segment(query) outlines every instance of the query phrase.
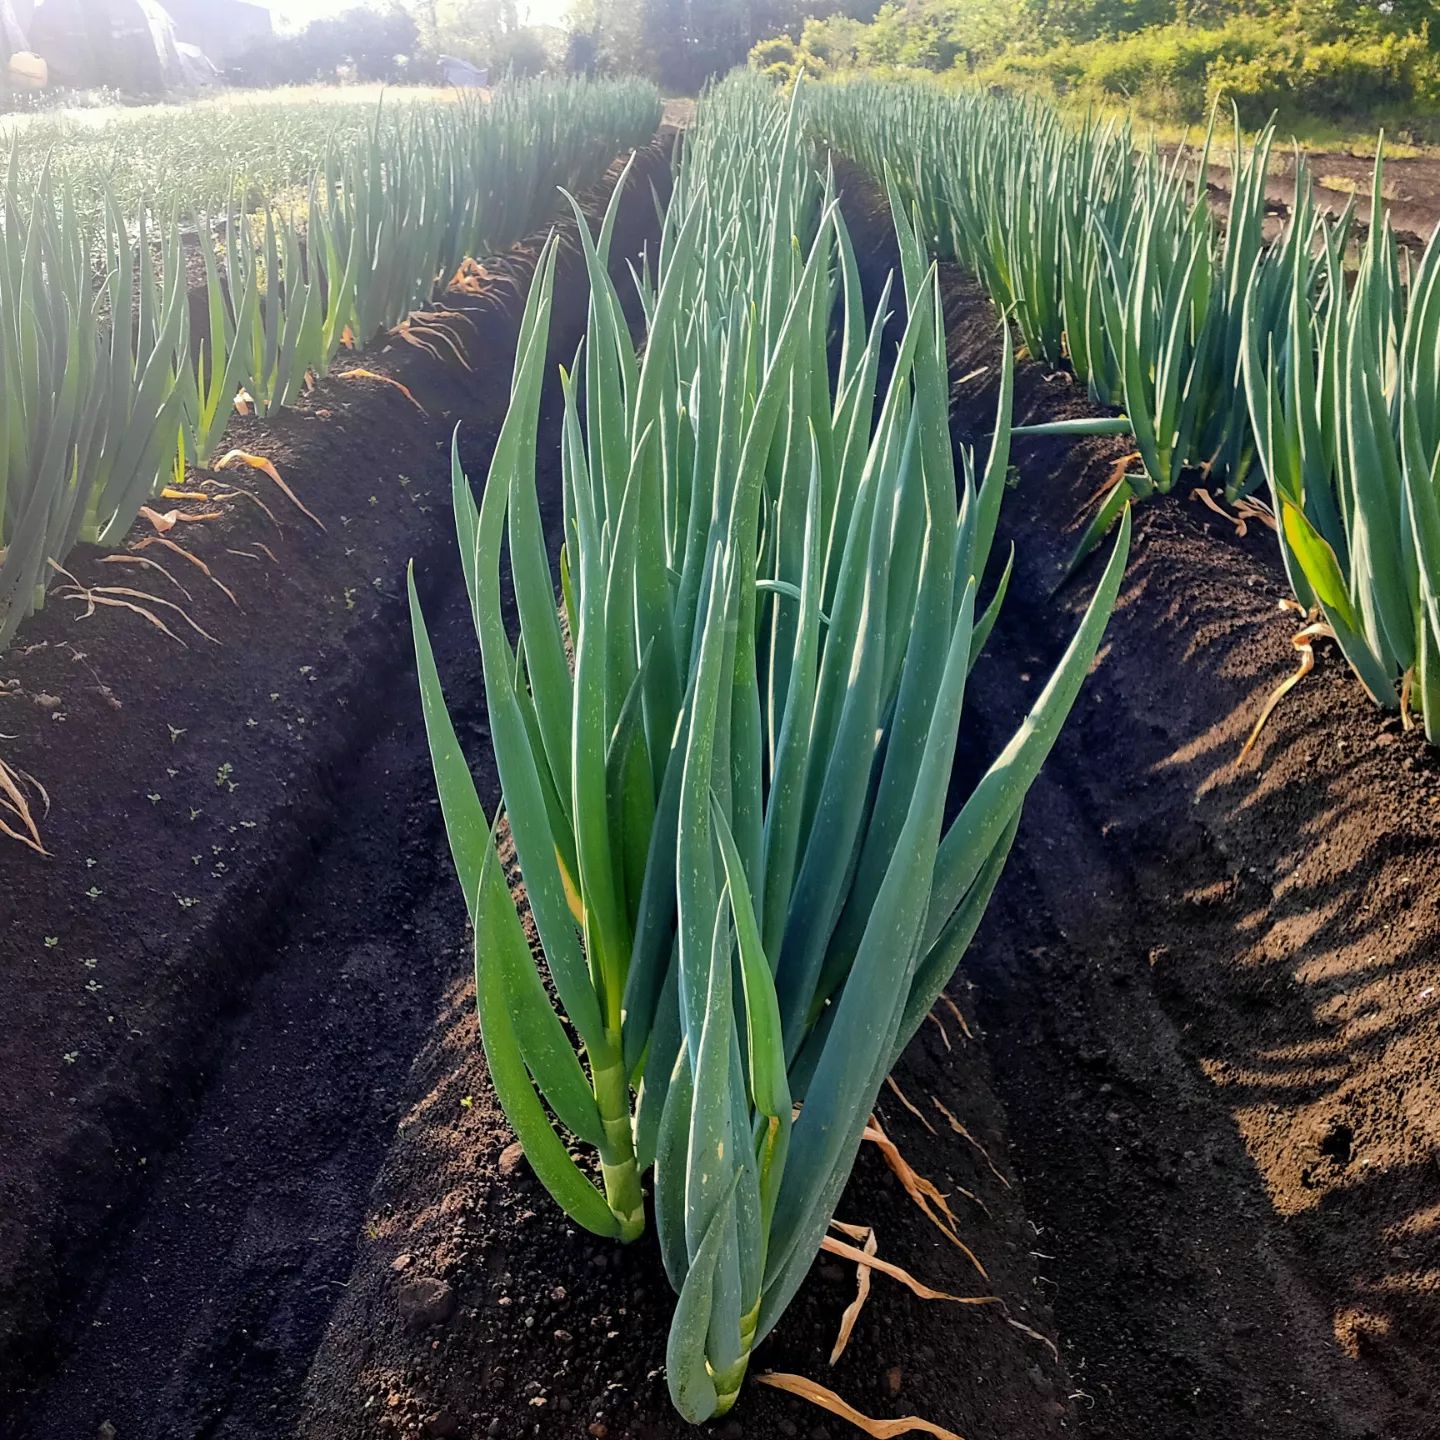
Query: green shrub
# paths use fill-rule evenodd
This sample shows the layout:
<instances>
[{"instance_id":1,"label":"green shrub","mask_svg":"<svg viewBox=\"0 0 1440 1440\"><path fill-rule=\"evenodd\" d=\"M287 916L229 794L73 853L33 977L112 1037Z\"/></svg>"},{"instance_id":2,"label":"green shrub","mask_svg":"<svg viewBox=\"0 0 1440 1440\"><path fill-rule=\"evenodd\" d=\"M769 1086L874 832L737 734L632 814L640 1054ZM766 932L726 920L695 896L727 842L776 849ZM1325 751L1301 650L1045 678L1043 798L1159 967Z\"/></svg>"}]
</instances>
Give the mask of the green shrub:
<instances>
[{"instance_id":1,"label":"green shrub","mask_svg":"<svg viewBox=\"0 0 1440 1440\"><path fill-rule=\"evenodd\" d=\"M1305 47L1297 43L1246 60L1219 59L1209 70L1208 91L1211 101L1235 102L1247 116L1277 111L1284 119L1304 115L1335 120L1373 111L1434 111L1440 101L1440 67L1424 33L1407 36L1386 35L1367 40L1352 39Z\"/></svg>"},{"instance_id":2,"label":"green shrub","mask_svg":"<svg viewBox=\"0 0 1440 1440\"><path fill-rule=\"evenodd\" d=\"M795 42L787 35L780 35L772 38L759 41L751 48L748 58L750 67L765 73L770 66L794 66L799 58Z\"/></svg>"},{"instance_id":3,"label":"green shrub","mask_svg":"<svg viewBox=\"0 0 1440 1440\"><path fill-rule=\"evenodd\" d=\"M1431 47L1428 26L1409 34L1387 33L1340 36L1327 26L1323 42L1297 30L1280 31L1261 19L1240 17L1210 29L1176 24L1151 28L1118 39L1059 44L1039 54L1008 52L976 73L977 80L995 87L1121 104L1150 119L1202 124L1215 104L1236 103L1247 125L1258 126L1274 111L1286 122L1306 117L1329 120L1398 113L1414 119L1440 112L1440 53Z\"/></svg>"},{"instance_id":4,"label":"green shrub","mask_svg":"<svg viewBox=\"0 0 1440 1440\"><path fill-rule=\"evenodd\" d=\"M803 42L798 45L788 34L781 35L757 42L751 49L748 56L749 67L782 89L791 85L802 71L812 77L823 77L831 68L824 56L810 50Z\"/></svg>"},{"instance_id":5,"label":"green shrub","mask_svg":"<svg viewBox=\"0 0 1440 1440\"><path fill-rule=\"evenodd\" d=\"M870 29L865 23L845 15L834 15L824 19L810 18L805 20L800 39L800 48L806 55L818 58L832 71L854 68L861 64L865 41Z\"/></svg>"}]
</instances>

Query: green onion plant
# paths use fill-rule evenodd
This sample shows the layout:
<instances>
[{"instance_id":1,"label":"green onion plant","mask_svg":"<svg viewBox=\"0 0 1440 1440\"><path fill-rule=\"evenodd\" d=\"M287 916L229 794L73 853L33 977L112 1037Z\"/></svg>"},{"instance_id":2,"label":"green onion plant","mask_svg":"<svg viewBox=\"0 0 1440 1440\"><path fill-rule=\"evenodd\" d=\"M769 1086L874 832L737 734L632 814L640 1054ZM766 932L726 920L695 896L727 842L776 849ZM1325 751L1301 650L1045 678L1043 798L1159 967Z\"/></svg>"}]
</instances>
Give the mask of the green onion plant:
<instances>
[{"instance_id":1,"label":"green onion plant","mask_svg":"<svg viewBox=\"0 0 1440 1440\"><path fill-rule=\"evenodd\" d=\"M1255 321L1279 322L1291 246L1264 243L1265 189L1274 129L1245 146L1236 121L1231 163L1235 182L1226 224L1211 216L1206 183L1214 133L1192 154L1183 147L1167 159L1153 143L1139 148L1126 124L1068 124L1048 105L975 93L949 95L926 88L863 81L815 87L809 92L811 121L816 131L879 178L886 176L918 210L927 245L973 269L999 310L1013 321L1028 354L1050 365L1069 364L1096 403L1122 410L1120 417L1063 422L1063 433L1133 434L1139 466L1109 497L1081 548L1090 549L1130 499L1170 490L1187 471L1196 471L1236 501L1260 483L1247 407L1237 403L1244 304L1251 290L1263 289L1268 302L1251 310ZM1041 425L1021 433L1057 433L1057 425Z\"/></svg>"},{"instance_id":2,"label":"green onion plant","mask_svg":"<svg viewBox=\"0 0 1440 1440\"><path fill-rule=\"evenodd\" d=\"M1434 237L1413 271L1398 246L1380 199L1383 163L1377 159L1369 224L1353 283L1346 283L1344 229L1317 226L1308 175L1297 188L1296 229L1314 236L1319 259L1312 263L1306 246L1290 248L1291 279L1281 334L1255 319L1261 292L1251 292L1243 355L1246 389L1290 583L1302 608L1319 612L1371 697L1386 709L1411 700L1423 714L1428 739L1440 744L1440 608L1440 325L1440 238ZM1311 270L1319 271L1319 303L1312 300Z\"/></svg>"},{"instance_id":3,"label":"green onion plant","mask_svg":"<svg viewBox=\"0 0 1440 1440\"><path fill-rule=\"evenodd\" d=\"M1008 469L1012 360L1006 350L995 438L982 464L963 451L958 476L948 432L948 389L937 277L895 195L906 319L898 350L882 343L890 294L870 313L830 175L817 170L802 130L803 95L782 109L764 83L745 76L710 93L683 148L658 254L638 276L647 334L637 354L609 268L613 206L595 238L577 211L592 289L584 350L562 378L564 420L542 435L539 421L556 251L547 246L524 315L509 410L479 502L454 463L456 525L483 664L489 725L510 834L539 944L533 957L443 697L412 578L411 599L423 706L445 821L473 921L480 1031L498 1095L538 1177L570 1217L596 1233L630 1240L645 1223L641 1176L652 1172L656 1234L677 1301L666 1354L670 1393L681 1414L698 1423L733 1406L754 1346L776 1324L814 1260L847 1178L879 1087L968 947L1009 851L1024 798L1092 663L1124 569L1129 519L1077 633L1019 729L951 815L947 806L968 678L1005 590L980 606ZM558 604L535 476L540 446L560 448L564 497ZM518 625L513 640L505 625L500 568L507 550ZM595 1153L599 1175L572 1156L572 1138Z\"/></svg>"}]
</instances>

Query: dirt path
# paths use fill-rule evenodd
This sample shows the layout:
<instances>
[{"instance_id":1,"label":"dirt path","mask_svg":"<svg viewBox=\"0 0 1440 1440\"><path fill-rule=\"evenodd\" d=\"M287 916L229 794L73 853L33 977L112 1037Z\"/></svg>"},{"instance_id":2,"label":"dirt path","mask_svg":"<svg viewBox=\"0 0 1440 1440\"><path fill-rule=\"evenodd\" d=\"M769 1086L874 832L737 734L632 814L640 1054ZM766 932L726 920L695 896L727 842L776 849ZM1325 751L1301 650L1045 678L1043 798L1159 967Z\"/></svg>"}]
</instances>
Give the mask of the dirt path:
<instances>
[{"instance_id":1,"label":"dirt path","mask_svg":"<svg viewBox=\"0 0 1440 1440\"><path fill-rule=\"evenodd\" d=\"M186 1134L173 1153L155 1156L152 1173L76 1322L60 1370L28 1404L21 1435L91 1437L108 1420L119 1437L281 1435L293 1432L297 1383L344 1282L370 1183L397 1120L396 1096L431 1023L434 1006L456 971L464 911L447 880L444 848L427 801L428 759L414 741L409 668L399 648L378 681L367 743L326 779L331 818L315 833L276 935L252 956L261 976L240 1013L222 1022L221 1052ZM450 672L465 675L466 643L460 624L445 624ZM447 619L465 618L446 594Z\"/></svg>"},{"instance_id":2,"label":"dirt path","mask_svg":"<svg viewBox=\"0 0 1440 1440\"><path fill-rule=\"evenodd\" d=\"M1382 200L1400 241L1416 251L1423 250L1440 222L1440 156L1430 153L1419 156L1387 159L1382 178ZM1308 156L1318 206L1337 217L1352 203L1361 226L1367 222L1373 193L1374 159L1334 153L1316 153ZM1295 161L1293 153L1276 147L1266 185L1267 207L1274 213L1277 232L1281 217L1290 215L1295 202ZM1211 165L1208 174L1212 202L1221 212L1228 210L1233 176L1229 166Z\"/></svg>"}]
</instances>

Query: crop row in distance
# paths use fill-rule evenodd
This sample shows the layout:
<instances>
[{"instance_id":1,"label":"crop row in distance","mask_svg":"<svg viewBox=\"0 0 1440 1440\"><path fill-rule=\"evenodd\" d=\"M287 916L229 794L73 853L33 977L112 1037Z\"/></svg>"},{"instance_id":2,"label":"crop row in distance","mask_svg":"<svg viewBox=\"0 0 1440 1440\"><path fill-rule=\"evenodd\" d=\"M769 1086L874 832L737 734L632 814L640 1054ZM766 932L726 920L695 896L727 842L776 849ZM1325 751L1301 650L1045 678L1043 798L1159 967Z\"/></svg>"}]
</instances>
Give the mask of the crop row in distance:
<instances>
[{"instance_id":1,"label":"crop row in distance","mask_svg":"<svg viewBox=\"0 0 1440 1440\"><path fill-rule=\"evenodd\" d=\"M411 596L424 708L445 824L473 921L480 1029L495 1090L538 1178L580 1226L625 1242L647 1224L642 1175L651 1174L659 1245L676 1297L665 1366L673 1404L691 1422L723 1414L736 1402L753 1348L778 1322L822 1246L875 1263L832 1231L832 1219L883 1080L945 986L974 934L1012 844L1025 795L1080 689L1109 617L1128 553L1128 516L1080 628L1019 729L947 827L943 814L964 715L965 682L1002 601L977 610L1009 467L1009 356L993 444L982 464L952 452L938 274L897 209L907 325L887 378L881 378L888 295L868 312L846 227L802 127L802 104L781 108L765 81L742 74L706 96L684 145L657 265L638 278L648 328L637 355L606 262L614 208L587 253L592 293L581 371L566 378L564 420L539 430L555 251L546 251L527 301L510 406L479 502L456 461L453 491L462 566L472 602L503 804L545 964L575 1040L560 1020L516 913L494 839L448 714L413 584ZM564 477L563 602L558 612L535 489L537 447L560 445ZM502 617L501 562L508 547L519 621L513 641ZM570 1135L596 1154L600 1183L570 1155ZM767 1380L841 1404L798 1376ZM838 316L839 369L828 363Z\"/></svg>"},{"instance_id":2,"label":"crop row in distance","mask_svg":"<svg viewBox=\"0 0 1440 1440\"><path fill-rule=\"evenodd\" d=\"M328 154L365 143L376 124L397 129L412 112L465 104L466 92L446 88L314 85L255 90L228 90L200 99L135 106L80 107L0 116L0 153L17 164L22 190L36 184L45 169L70 184L81 216L90 223L103 220L105 195L112 194L124 214L132 218L144 207L156 213L221 213L236 198L249 210L302 198Z\"/></svg>"},{"instance_id":3,"label":"crop row in distance","mask_svg":"<svg viewBox=\"0 0 1440 1440\"><path fill-rule=\"evenodd\" d=\"M1267 239L1265 184L1274 130L1245 147L1235 129L1232 202L1224 224L1210 211L1205 177L1214 128L1197 154L1164 159L1153 145L1138 148L1124 125L1068 126L1049 106L981 94L945 95L927 88L856 81L806 91L811 127L878 176L889 176L936 250L969 266L1036 358L1071 367L1094 401L1124 414L1032 427L1032 431L1133 435L1132 463L1097 510L1076 559L1097 542L1127 501L1187 483L1222 489L1227 500L1274 530L1303 625L1296 637L1303 675L1313 661L1312 640L1332 636L1376 704L1422 718L1427 739L1440 744L1440 229L1417 260L1399 245L1381 203L1383 162L1378 158L1368 225L1358 226L1352 206L1335 219L1316 206L1309 166L1297 157L1296 203L1279 239ZM1351 275L1347 256L1357 245L1359 266Z\"/></svg>"},{"instance_id":4,"label":"crop row in distance","mask_svg":"<svg viewBox=\"0 0 1440 1440\"><path fill-rule=\"evenodd\" d=\"M0 199L0 648L10 640L78 539L109 546L124 537L143 506L192 466L211 464L240 394L262 415L289 404L347 348L360 349L422 308L467 258L505 250L554 209L556 188L594 178L616 154L648 141L659 122L659 93L641 81L539 82L501 87L488 102L410 105L394 118L377 109L366 131L328 149L306 183L303 203L249 213L249 196L206 213L177 184L163 208L127 211L107 187L97 216L86 209L83 187L46 167L27 177L17 139ZM192 336L187 293L187 234L196 235L205 275L207 324Z\"/></svg>"}]
</instances>

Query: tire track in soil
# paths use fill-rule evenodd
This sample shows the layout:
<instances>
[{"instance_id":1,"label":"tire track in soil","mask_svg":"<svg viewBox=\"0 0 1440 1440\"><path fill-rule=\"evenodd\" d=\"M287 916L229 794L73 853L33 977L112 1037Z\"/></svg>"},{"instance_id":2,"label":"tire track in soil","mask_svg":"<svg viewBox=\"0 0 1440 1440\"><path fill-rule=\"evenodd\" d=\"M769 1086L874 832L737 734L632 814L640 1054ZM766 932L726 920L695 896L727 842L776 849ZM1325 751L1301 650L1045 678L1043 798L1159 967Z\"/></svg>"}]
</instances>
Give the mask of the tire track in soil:
<instances>
[{"instance_id":1,"label":"tire track in soil","mask_svg":"<svg viewBox=\"0 0 1440 1440\"><path fill-rule=\"evenodd\" d=\"M162 1159L112 1269L60 1372L30 1412L26 1436L90 1436L108 1420L118 1440L284 1434L291 1427L296 1384L343 1284L368 1188L398 1114L394 1098L433 1020L434 1004L464 962L455 951L465 923L429 791L429 763L410 696L414 676L402 665L387 674L372 741L328 787L334 823L297 862L307 874L290 904L291 919L242 1015L230 1021L223 1064L210 1081L190 1132L174 1153ZM463 601L446 594L443 663L448 674L479 684L464 644Z\"/></svg>"},{"instance_id":2,"label":"tire track in soil","mask_svg":"<svg viewBox=\"0 0 1440 1440\"><path fill-rule=\"evenodd\" d=\"M307 805L328 819L291 860L291 885L253 967L260 975L238 1013L227 1015L216 1062L185 1133L168 1153L152 1155L153 1171L82 1298L72 1295L57 1369L26 1404L15 1440L101 1436L111 1440L271 1440L295 1430L301 1381L330 1314L344 1291L373 1178L391 1143L412 1067L468 970L463 902L455 885L420 715L404 595L395 593L378 623L389 636L358 712L358 744L322 777ZM480 664L461 574L446 548L435 575L419 577L437 660L455 706L455 722L487 802L499 791L489 753ZM462 417L462 451L472 483L482 483L508 395L511 352L491 355L472 383L477 402ZM545 417L553 429L561 413L554 363L569 363L584 329L588 285L574 245L559 265ZM659 234L649 182L662 183L663 164L643 166L622 208L613 257L615 275ZM558 457L541 465L542 504L554 516L560 503ZM437 459L436 491L448 492L448 459ZM448 504L435 523L449 530Z\"/></svg>"}]
</instances>

